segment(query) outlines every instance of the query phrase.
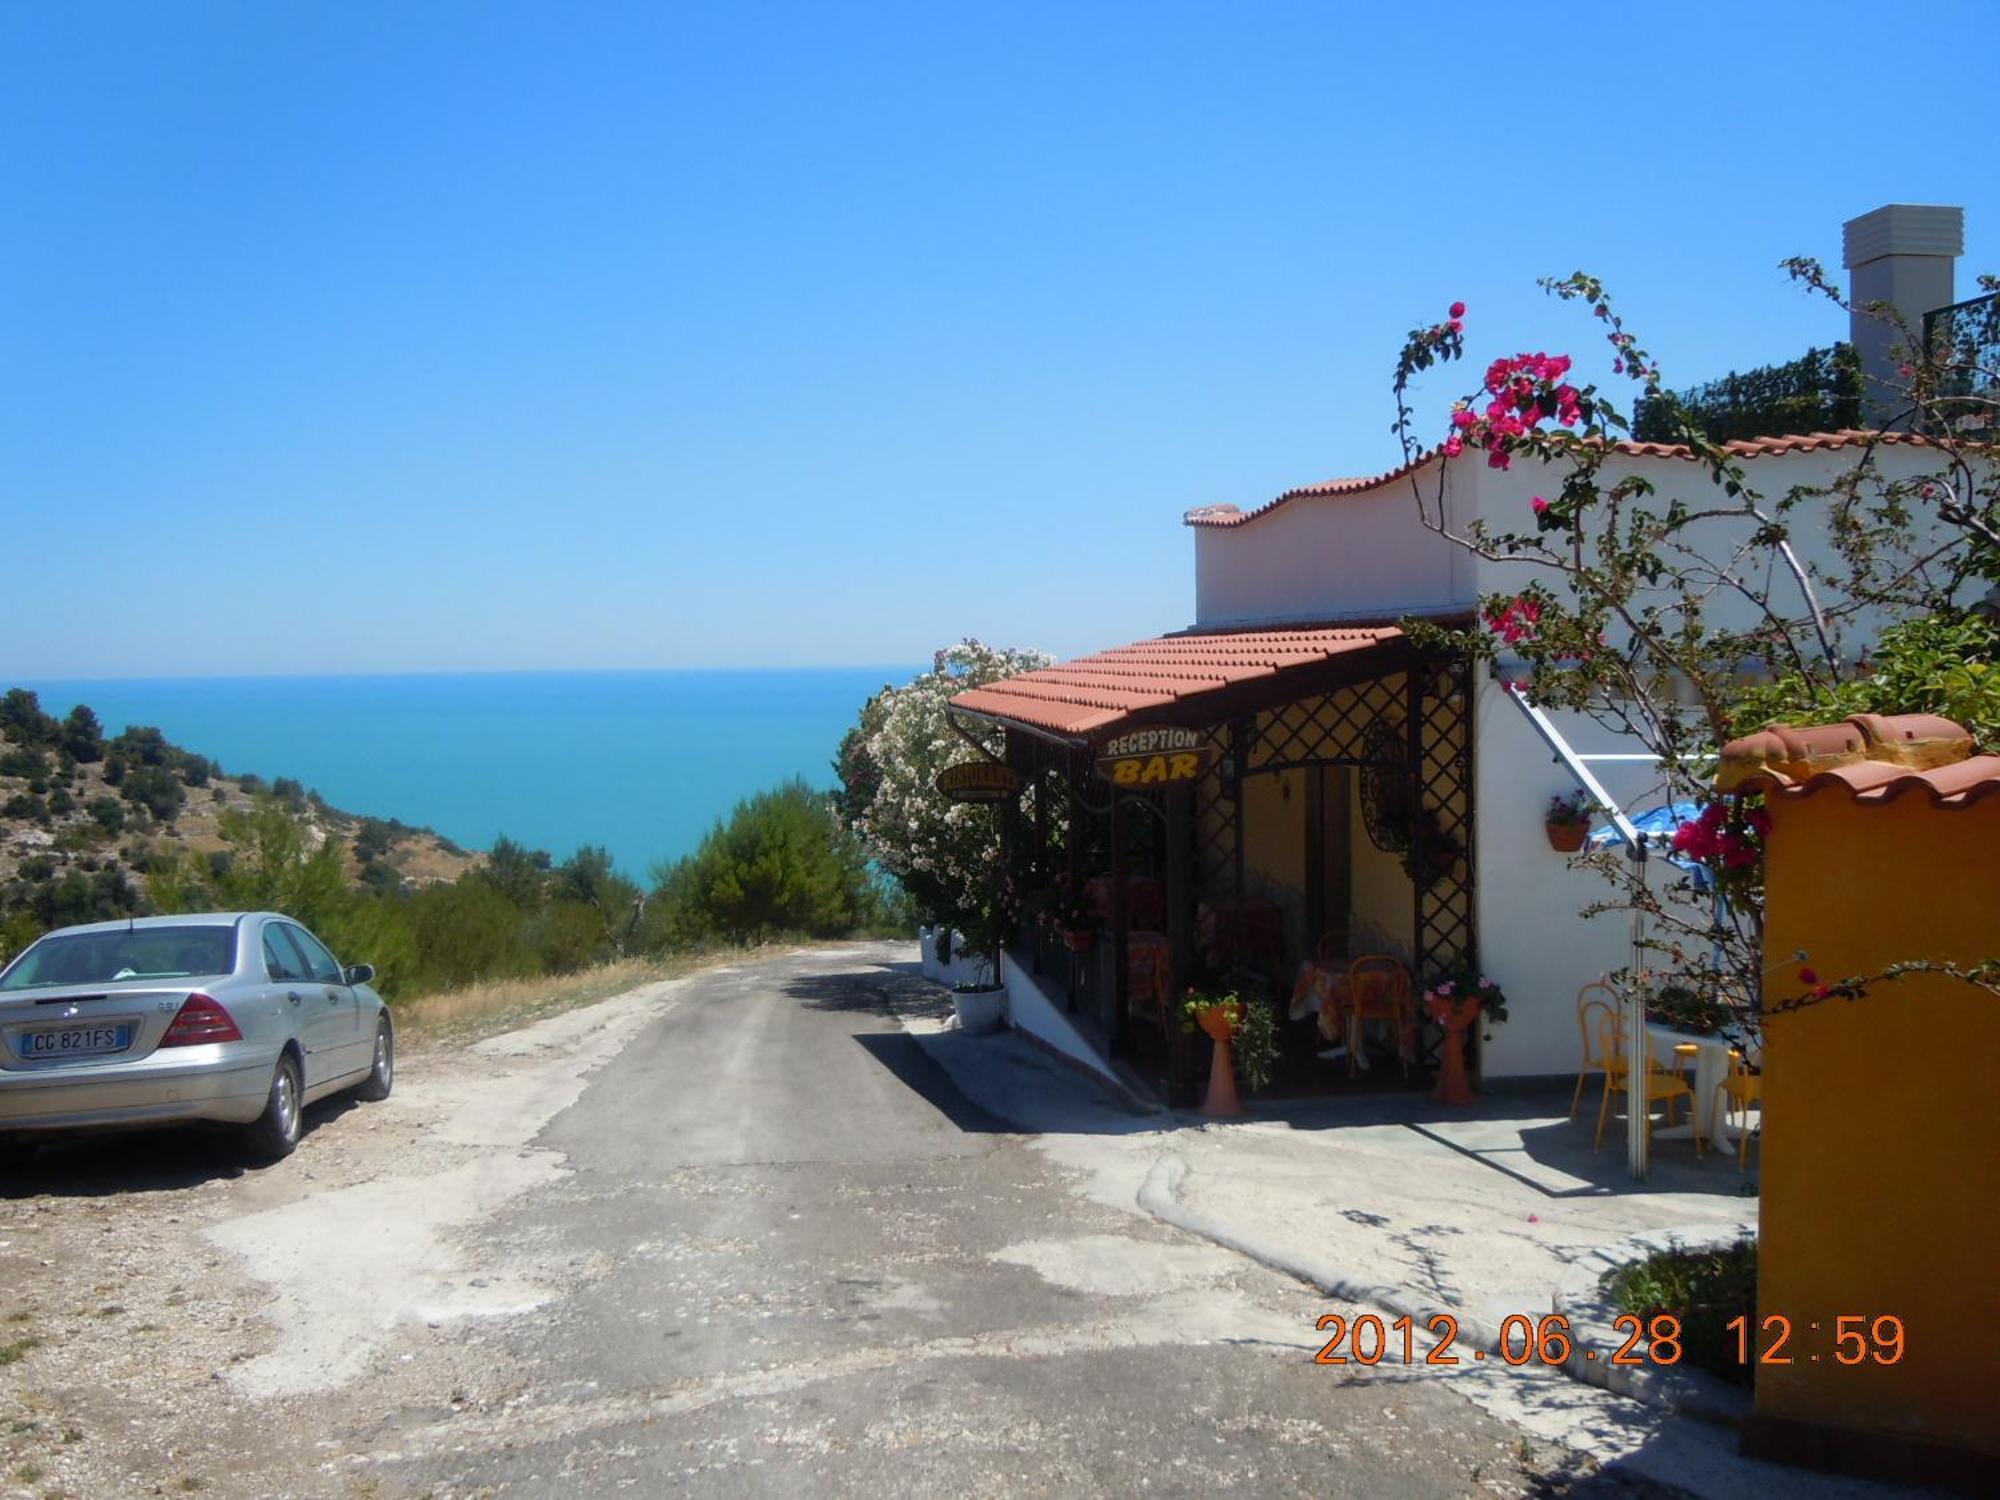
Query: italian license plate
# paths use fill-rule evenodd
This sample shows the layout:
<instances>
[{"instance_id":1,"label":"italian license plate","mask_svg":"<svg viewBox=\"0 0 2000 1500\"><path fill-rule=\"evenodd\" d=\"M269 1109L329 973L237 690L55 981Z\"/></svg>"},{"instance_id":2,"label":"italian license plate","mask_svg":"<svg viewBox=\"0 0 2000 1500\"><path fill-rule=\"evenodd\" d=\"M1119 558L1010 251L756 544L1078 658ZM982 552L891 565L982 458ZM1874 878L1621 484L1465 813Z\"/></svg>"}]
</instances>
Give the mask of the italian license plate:
<instances>
[{"instance_id":1,"label":"italian license plate","mask_svg":"<svg viewBox=\"0 0 2000 1500\"><path fill-rule=\"evenodd\" d=\"M38 1030L23 1033L18 1044L22 1058L31 1059L107 1054L126 1050L130 1045L132 1028L125 1024L113 1025L69 1027Z\"/></svg>"}]
</instances>

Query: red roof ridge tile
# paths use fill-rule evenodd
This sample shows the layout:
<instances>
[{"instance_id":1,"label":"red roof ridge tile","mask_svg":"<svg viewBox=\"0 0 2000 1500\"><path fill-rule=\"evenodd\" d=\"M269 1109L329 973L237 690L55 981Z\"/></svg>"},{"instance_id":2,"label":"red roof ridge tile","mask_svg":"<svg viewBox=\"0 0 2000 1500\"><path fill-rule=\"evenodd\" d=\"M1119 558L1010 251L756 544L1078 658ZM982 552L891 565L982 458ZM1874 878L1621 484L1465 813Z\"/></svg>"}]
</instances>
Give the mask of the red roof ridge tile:
<instances>
[{"instance_id":1,"label":"red roof ridge tile","mask_svg":"<svg viewBox=\"0 0 2000 1500\"><path fill-rule=\"evenodd\" d=\"M2000 792L2000 755L1978 753L1970 733L1953 721L1932 715L1858 715L1837 724L1798 727L1775 725L1728 743L1722 750L1714 784L1722 792L1758 792L1792 801L1828 788L1844 788L1857 803L1880 804L1920 790L1937 806L1962 806Z\"/></svg>"},{"instance_id":2,"label":"red roof ridge tile","mask_svg":"<svg viewBox=\"0 0 2000 1500\"><path fill-rule=\"evenodd\" d=\"M1024 673L955 695L950 706L988 717L1079 737L1097 734L1137 711L1191 699L1248 682L1320 665L1340 656L1401 640L1402 632L1393 626L1304 629L1294 627L1180 633L1151 638Z\"/></svg>"},{"instance_id":3,"label":"red roof ridge tile","mask_svg":"<svg viewBox=\"0 0 2000 1500\"><path fill-rule=\"evenodd\" d=\"M1184 525L1201 528L1229 528L1259 518L1294 500L1364 493L1407 477L1441 456L1433 448L1392 469L1375 475L1332 479L1289 489L1267 503L1246 511L1227 503L1195 507L1184 512ZM1934 446L1934 440L1921 434L1849 428L1810 433L1730 440L1718 445L1732 457L1747 459L1789 453L1839 449L1870 444ZM1611 445L1620 455L1695 460L1694 449L1684 444L1619 440Z\"/></svg>"}]
</instances>

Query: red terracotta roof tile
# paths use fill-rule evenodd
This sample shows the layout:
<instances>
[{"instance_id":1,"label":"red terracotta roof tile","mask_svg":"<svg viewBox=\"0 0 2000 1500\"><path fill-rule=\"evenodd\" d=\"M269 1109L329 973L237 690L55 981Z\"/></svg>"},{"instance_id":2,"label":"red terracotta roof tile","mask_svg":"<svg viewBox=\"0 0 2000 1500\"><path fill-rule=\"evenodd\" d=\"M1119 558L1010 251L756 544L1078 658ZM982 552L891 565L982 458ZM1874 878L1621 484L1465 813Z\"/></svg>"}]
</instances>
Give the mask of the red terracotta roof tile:
<instances>
[{"instance_id":1,"label":"red terracotta roof tile","mask_svg":"<svg viewBox=\"0 0 2000 1500\"><path fill-rule=\"evenodd\" d=\"M1838 725L1791 728L1775 726L1725 745L1714 784L1721 791L1760 792L1789 801L1830 788L1845 790L1856 803L1881 804L1911 793L1922 793L1938 806L1964 806L2000 791L2000 755L1975 753L1972 737L1955 722L1930 715L1856 715Z\"/></svg>"},{"instance_id":2,"label":"red terracotta roof tile","mask_svg":"<svg viewBox=\"0 0 2000 1500\"><path fill-rule=\"evenodd\" d=\"M1184 524L1195 527L1228 528L1259 518L1296 499L1346 495L1369 491L1406 477L1438 458L1437 450L1429 450L1406 464L1377 475L1338 479L1297 487L1248 512L1228 503L1194 508L1184 514ZM1727 441L1721 446L1734 457L1746 459L1796 452L1832 450L1869 443L1928 445L1928 439L1916 434L1845 429L1830 432ZM1693 451L1685 445L1620 441L1613 445L1620 455L1694 460Z\"/></svg>"},{"instance_id":3,"label":"red terracotta roof tile","mask_svg":"<svg viewBox=\"0 0 2000 1500\"><path fill-rule=\"evenodd\" d=\"M1153 638L1020 675L954 696L951 707L1081 738L1097 734L1139 711L1192 700L1236 684L1322 664L1339 656L1402 640L1402 631L1392 626L1361 628L1291 629L1194 633Z\"/></svg>"}]
</instances>

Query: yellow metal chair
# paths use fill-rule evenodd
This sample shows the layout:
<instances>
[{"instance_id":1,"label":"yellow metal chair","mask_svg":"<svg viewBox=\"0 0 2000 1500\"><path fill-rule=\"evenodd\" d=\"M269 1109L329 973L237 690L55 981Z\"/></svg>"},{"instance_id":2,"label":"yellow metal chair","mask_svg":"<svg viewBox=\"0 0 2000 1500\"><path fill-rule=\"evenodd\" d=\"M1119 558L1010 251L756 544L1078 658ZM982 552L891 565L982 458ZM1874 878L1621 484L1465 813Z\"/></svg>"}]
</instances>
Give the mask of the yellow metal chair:
<instances>
[{"instance_id":1,"label":"yellow metal chair","mask_svg":"<svg viewBox=\"0 0 2000 1500\"><path fill-rule=\"evenodd\" d=\"M1368 954L1355 958L1348 967L1345 996L1349 1030L1349 1076L1357 1071L1365 1021L1388 1020L1396 1027L1398 1056L1406 1078L1415 1059L1415 1011L1409 972L1398 958L1385 954Z\"/></svg>"},{"instance_id":2,"label":"yellow metal chair","mask_svg":"<svg viewBox=\"0 0 2000 1500\"><path fill-rule=\"evenodd\" d=\"M1688 1100L1691 1116L1695 1113L1695 1093L1684 1075L1649 1065L1643 1083L1644 1103L1635 1101L1628 1070L1621 1062L1616 1068L1606 1067L1604 1091L1601 1100L1593 1150L1601 1149L1613 1091L1625 1094L1627 1109L1639 1108L1645 1111L1649 1143L1652 1129L1651 1106L1655 1103L1665 1103L1668 1126L1676 1123L1676 1105L1681 1098ZM1618 1012L1608 1007L1606 1013L1597 1016L1599 1056L1619 1059L1622 1055L1622 1028ZM1696 1157L1702 1156L1702 1141L1698 1128L1693 1135Z\"/></svg>"},{"instance_id":3,"label":"yellow metal chair","mask_svg":"<svg viewBox=\"0 0 2000 1500\"><path fill-rule=\"evenodd\" d=\"M1601 1011L1617 1018L1616 993L1602 980L1583 985L1577 995L1577 1016L1581 1041L1581 1063L1569 1118L1576 1118L1588 1076L1594 1072L1610 1073L1623 1071L1623 1054L1615 1053L1606 1058L1596 1055L1597 1034L1596 1017Z\"/></svg>"},{"instance_id":4,"label":"yellow metal chair","mask_svg":"<svg viewBox=\"0 0 2000 1500\"><path fill-rule=\"evenodd\" d=\"M1759 1107L1759 1127L1761 1131L1761 1075L1750 1071L1747 1061L1740 1050L1730 1049L1728 1073L1717 1084L1711 1117L1728 1123L1732 1115L1740 1112L1742 1117L1737 1146L1739 1172L1747 1168L1747 1153L1751 1130L1750 1106L1754 1101Z\"/></svg>"}]
</instances>

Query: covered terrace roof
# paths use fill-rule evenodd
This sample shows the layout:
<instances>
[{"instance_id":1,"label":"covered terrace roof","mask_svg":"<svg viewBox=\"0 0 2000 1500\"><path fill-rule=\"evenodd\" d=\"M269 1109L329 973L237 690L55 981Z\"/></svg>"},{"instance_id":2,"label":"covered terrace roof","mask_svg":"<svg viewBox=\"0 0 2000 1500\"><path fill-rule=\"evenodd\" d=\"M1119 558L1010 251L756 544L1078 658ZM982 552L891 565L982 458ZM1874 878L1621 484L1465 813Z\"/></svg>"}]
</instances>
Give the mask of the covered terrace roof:
<instances>
[{"instance_id":1,"label":"covered terrace roof","mask_svg":"<svg viewBox=\"0 0 2000 1500\"><path fill-rule=\"evenodd\" d=\"M1269 629L1176 634L1148 639L1020 675L954 696L951 708L1076 740L1100 738L1128 724L1152 722L1202 723L1308 692L1338 676L1368 676L1399 669L1409 646L1403 632L1395 626Z\"/></svg>"}]
</instances>

